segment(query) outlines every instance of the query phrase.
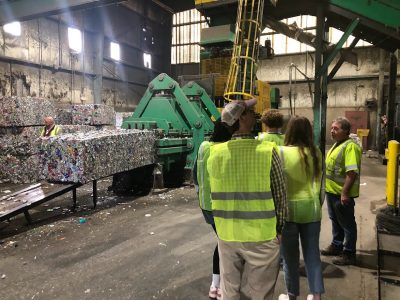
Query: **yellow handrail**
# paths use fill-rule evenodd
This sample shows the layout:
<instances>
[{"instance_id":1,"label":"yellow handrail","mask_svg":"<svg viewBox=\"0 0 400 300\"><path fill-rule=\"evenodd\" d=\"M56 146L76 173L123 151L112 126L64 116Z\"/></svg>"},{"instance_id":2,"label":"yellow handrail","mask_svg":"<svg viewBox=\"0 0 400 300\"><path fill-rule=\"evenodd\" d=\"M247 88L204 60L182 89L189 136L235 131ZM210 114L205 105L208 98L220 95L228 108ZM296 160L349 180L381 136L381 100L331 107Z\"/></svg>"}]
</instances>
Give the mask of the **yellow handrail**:
<instances>
[{"instance_id":1,"label":"yellow handrail","mask_svg":"<svg viewBox=\"0 0 400 300\"><path fill-rule=\"evenodd\" d=\"M229 101L236 100L247 100L254 97L254 92L256 81L256 74L258 58L259 42L261 31L261 24L264 4L264 0L240 0L238 4L237 17L234 46L232 56L230 69L224 94L224 98Z\"/></svg>"}]
</instances>

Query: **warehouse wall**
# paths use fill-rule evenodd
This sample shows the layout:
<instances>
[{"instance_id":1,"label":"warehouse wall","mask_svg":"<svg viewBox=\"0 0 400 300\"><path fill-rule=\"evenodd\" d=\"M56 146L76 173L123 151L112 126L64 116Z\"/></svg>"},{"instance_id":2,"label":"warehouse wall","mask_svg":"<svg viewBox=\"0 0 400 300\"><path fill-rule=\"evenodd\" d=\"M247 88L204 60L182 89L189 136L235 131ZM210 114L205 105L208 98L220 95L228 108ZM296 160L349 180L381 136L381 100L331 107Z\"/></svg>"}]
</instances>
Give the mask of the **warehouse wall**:
<instances>
[{"instance_id":1,"label":"warehouse wall","mask_svg":"<svg viewBox=\"0 0 400 300\"><path fill-rule=\"evenodd\" d=\"M358 57L358 67L348 63L344 63L328 86L327 115L327 137L330 137L329 131L331 121L338 116L344 116L346 111L366 111L368 116L368 125L370 129L370 135L368 139L369 148L373 148L375 143L377 110L368 108L365 101L368 99L378 99L379 54L380 50L374 47L361 47L354 50ZM271 86L279 87L282 97L281 109L283 113L289 114L289 66L291 63L296 64L301 71L311 78L314 78L314 53L304 53L295 55L285 55L276 57L271 60L264 60L260 62L260 66L257 75L259 79L270 82ZM298 72L296 74L297 83L292 85L292 97L294 106L296 110L296 114L304 115L313 120L312 103L312 99L309 92L308 85L303 75ZM389 62L390 54L385 52L384 58L385 83L387 88L389 71ZM336 63L338 58L331 63L328 74ZM296 79L293 72L292 80ZM312 83L312 91L314 91L314 87ZM386 88L385 97L388 93ZM330 142L328 138L327 143Z\"/></svg>"},{"instance_id":2,"label":"warehouse wall","mask_svg":"<svg viewBox=\"0 0 400 300\"><path fill-rule=\"evenodd\" d=\"M365 102L368 99L378 99L378 89L379 61L380 49L373 47L361 47L354 50L358 57L358 67L348 63L344 63L328 86L327 135L329 137L330 122L337 116L344 116L346 111L366 111L368 116L368 125L371 130L368 140L369 147L373 148L375 144L377 110L366 107ZM290 114L289 103L289 66L293 63L304 73L310 78L314 78L314 52L276 56L272 59L264 60L260 60L257 75L258 79L269 82L272 87L278 87L282 96L280 110L285 114ZM297 71L293 75L292 80L297 82L292 87L292 96L295 112L296 114L306 116L313 120L313 115L312 104L313 100L305 77ZM186 64L184 65L177 65L172 67L174 77L185 74L187 75L198 74L199 64ZM389 64L390 54L384 51L385 91L384 91L386 98L388 95L388 86ZM338 59L337 57L331 64L329 72L336 63ZM311 89L314 93L314 88L313 81L311 81ZM398 74L400 74L400 65L398 68ZM327 143L331 142L328 138Z\"/></svg>"},{"instance_id":3,"label":"warehouse wall","mask_svg":"<svg viewBox=\"0 0 400 300\"><path fill-rule=\"evenodd\" d=\"M172 15L150 1L131 1L128 8L124 6L110 6L32 20L21 23L21 36L15 37L0 29L0 95L39 96L54 99L59 106L75 103L104 103L115 106L116 111L132 111L142 96L150 80L162 72L170 73L170 55ZM80 29L83 36L83 52L75 55L69 50L67 30L69 26ZM121 59L118 63L110 58L109 41L119 42L121 50ZM152 53L152 69L144 68L143 52Z\"/></svg>"}]
</instances>

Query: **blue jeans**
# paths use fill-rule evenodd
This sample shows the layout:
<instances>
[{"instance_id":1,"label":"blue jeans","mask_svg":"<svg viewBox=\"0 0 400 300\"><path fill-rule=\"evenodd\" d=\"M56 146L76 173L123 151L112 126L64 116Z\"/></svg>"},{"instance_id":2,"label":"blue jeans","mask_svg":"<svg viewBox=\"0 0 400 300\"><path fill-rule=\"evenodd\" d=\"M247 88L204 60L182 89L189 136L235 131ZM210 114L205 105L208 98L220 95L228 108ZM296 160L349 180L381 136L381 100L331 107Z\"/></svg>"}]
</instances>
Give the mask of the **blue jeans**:
<instances>
[{"instance_id":1,"label":"blue jeans","mask_svg":"<svg viewBox=\"0 0 400 300\"><path fill-rule=\"evenodd\" d=\"M354 209L355 203L353 198L350 198L350 202L346 205L342 205L340 199L340 195L330 194L332 193L326 193L328 210L329 216L332 222L332 233L333 237L332 244L337 247L341 248L345 251L355 254L356 250L357 232L357 227L354 214Z\"/></svg>"},{"instance_id":2,"label":"blue jeans","mask_svg":"<svg viewBox=\"0 0 400 300\"><path fill-rule=\"evenodd\" d=\"M300 256L299 249L299 237L300 237L304 260L307 274L309 289L312 294L321 294L325 292L324 288L321 265L319 246L319 241L321 222L315 222L302 224L290 222L286 222L282 232L282 238L281 253L283 257L283 267L286 286L288 294L292 296L299 296L299 260Z\"/></svg>"}]
</instances>

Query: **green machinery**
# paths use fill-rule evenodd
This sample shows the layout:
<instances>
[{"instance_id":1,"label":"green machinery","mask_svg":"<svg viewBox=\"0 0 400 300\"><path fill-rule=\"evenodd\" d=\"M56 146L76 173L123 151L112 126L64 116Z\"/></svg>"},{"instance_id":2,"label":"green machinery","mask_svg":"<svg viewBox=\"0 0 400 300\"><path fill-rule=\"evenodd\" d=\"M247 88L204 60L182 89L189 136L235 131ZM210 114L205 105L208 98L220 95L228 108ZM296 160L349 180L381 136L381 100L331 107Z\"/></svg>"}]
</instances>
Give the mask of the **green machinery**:
<instances>
[{"instance_id":1,"label":"green machinery","mask_svg":"<svg viewBox=\"0 0 400 300\"><path fill-rule=\"evenodd\" d=\"M156 171L163 174L163 182L166 187L179 186L183 181L187 173L192 170L200 144L212 134L214 127L212 119L218 119L220 114L213 102L203 88L195 82L190 82L181 88L178 83L163 72L150 82L146 91L139 103L133 115L123 121L122 128L129 129L146 129L155 130L160 134L156 144L157 166ZM115 175L113 183L113 190L117 193L131 192L137 190L147 193L152 186L152 178L154 171L154 166L147 166Z\"/></svg>"}]
</instances>

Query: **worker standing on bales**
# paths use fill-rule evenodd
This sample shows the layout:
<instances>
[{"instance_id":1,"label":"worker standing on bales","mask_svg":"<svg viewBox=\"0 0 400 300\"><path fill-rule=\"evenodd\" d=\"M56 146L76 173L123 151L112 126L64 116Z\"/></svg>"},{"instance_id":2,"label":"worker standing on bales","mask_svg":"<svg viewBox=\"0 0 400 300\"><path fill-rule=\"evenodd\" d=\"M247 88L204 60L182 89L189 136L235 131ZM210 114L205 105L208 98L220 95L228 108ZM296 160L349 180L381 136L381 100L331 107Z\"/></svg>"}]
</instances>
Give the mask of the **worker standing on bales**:
<instances>
[{"instance_id":1,"label":"worker standing on bales","mask_svg":"<svg viewBox=\"0 0 400 300\"><path fill-rule=\"evenodd\" d=\"M57 125L56 125L54 120L53 117L52 117L49 116L44 118L44 122L45 126L40 130L40 136L43 137L48 137L55 136L61 134L61 128Z\"/></svg>"}]
</instances>

